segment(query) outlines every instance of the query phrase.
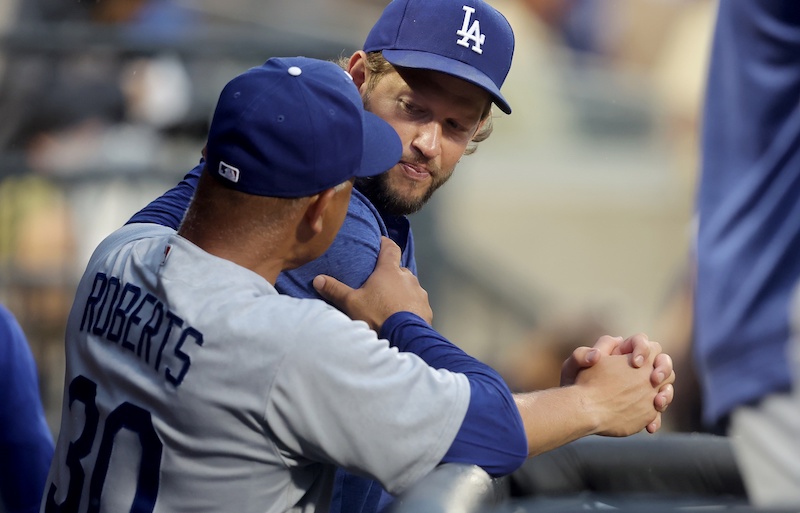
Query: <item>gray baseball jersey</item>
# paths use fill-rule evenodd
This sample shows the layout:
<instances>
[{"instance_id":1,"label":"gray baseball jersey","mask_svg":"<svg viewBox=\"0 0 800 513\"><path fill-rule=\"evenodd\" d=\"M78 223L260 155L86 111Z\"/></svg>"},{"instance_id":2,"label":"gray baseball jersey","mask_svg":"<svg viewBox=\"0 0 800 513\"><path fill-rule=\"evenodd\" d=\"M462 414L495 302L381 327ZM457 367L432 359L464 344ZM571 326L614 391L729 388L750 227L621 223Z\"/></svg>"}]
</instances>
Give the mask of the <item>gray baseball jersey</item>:
<instances>
[{"instance_id":1,"label":"gray baseball jersey","mask_svg":"<svg viewBox=\"0 0 800 513\"><path fill-rule=\"evenodd\" d=\"M61 428L41 511L254 512L327 511L334 466L377 479L391 492L398 493L433 469L448 450L467 411L471 387L465 375L431 368L415 354L398 352L366 326L318 300L298 299L278 294L271 284L253 272L202 251L167 227L136 223L120 229L102 242L92 257L80 283L67 325L65 390Z\"/></svg>"}]
</instances>

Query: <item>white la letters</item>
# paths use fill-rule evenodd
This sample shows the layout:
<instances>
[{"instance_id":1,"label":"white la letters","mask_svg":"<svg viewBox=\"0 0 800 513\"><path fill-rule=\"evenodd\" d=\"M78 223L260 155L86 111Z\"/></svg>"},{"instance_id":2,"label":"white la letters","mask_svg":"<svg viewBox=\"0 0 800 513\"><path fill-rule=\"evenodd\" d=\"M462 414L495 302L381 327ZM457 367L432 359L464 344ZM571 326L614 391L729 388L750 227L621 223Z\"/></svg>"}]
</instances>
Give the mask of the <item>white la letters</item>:
<instances>
[{"instance_id":1,"label":"white la letters","mask_svg":"<svg viewBox=\"0 0 800 513\"><path fill-rule=\"evenodd\" d=\"M464 5L463 9L465 12L462 28L455 33L462 38L456 41L459 45L469 48L470 46L469 40L473 43L471 49L477 53L482 55L482 50L481 46L485 41L485 35L480 32L480 24L478 20L473 21L470 27L470 23L471 17L475 10L474 8Z\"/></svg>"}]
</instances>

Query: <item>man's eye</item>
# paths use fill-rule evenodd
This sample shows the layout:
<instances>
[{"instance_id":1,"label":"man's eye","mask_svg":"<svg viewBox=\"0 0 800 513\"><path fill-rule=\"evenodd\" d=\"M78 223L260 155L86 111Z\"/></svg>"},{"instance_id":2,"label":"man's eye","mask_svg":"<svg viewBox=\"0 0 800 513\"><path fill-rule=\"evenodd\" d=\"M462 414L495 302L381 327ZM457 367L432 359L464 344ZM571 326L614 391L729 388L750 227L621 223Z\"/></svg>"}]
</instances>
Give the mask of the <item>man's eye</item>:
<instances>
[{"instance_id":1,"label":"man's eye","mask_svg":"<svg viewBox=\"0 0 800 513\"><path fill-rule=\"evenodd\" d=\"M403 110L410 113L416 113L420 111L420 109L419 109L413 105L405 101L401 101L400 103Z\"/></svg>"},{"instance_id":2,"label":"man's eye","mask_svg":"<svg viewBox=\"0 0 800 513\"><path fill-rule=\"evenodd\" d=\"M471 125L464 124L454 120L450 120L448 123L449 128L455 133L466 136L472 136L476 129L476 125Z\"/></svg>"},{"instance_id":3,"label":"man's eye","mask_svg":"<svg viewBox=\"0 0 800 513\"><path fill-rule=\"evenodd\" d=\"M468 129L457 122L455 121L449 121L448 123L451 129L461 132L466 132Z\"/></svg>"}]
</instances>

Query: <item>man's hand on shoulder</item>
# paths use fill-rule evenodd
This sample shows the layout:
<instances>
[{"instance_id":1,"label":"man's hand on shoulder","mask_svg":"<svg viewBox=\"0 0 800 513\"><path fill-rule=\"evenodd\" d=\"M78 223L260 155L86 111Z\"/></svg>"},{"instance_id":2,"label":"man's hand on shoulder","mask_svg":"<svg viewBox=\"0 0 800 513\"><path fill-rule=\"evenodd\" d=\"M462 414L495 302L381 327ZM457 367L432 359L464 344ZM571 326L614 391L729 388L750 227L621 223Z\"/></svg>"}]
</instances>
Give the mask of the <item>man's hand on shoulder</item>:
<instances>
[{"instance_id":1,"label":"man's hand on shoulder","mask_svg":"<svg viewBox=\"0 0 800 513\"><path fill-rule=\"evenodd\" d=\"M416 276L407 269L400 266L401 250L395 243L386 237L382 237L380 253L374 271L360 289L354 289L328 275L319 275L313 279L313 285L320 295L352 318L367 322L373 330L379 331L385 320L396 312L407 311L418 315L430 324L433 316L427 293L420 285Z\"/></svg>"}]
</instances>

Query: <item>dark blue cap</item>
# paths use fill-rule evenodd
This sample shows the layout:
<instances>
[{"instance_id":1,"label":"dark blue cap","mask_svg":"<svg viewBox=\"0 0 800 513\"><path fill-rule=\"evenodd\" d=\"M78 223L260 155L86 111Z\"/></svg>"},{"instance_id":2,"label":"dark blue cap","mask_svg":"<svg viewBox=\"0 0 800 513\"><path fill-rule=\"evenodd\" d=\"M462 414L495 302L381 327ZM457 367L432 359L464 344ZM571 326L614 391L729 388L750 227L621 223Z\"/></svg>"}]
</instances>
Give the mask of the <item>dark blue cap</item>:
<instances>
[{"instance_id":1,"label":"dark blue cap","mask_svg":"<svg viewBox=\"0 0 800 513\"><path fill-rule=\"evenodd\" d=\"M482 0L393 0L385 9L367 37L363 48L365 52L381 51L387 61L397 66L435 70L461 78L486 90L491 94L494 102L503 112L510 114L511 108L499 91L510 69L514 48L514 36L511 26L502 14Z\"/></svg>"},{"instance_id":2,"label":"dark blue cap","mask_svg":"<svg viewBox=\"0 0 800 513\"><path fill-rule=\"evenodd\" d=\"M291 198L311 196L353 178L377 175L389 169L399 161L402 149L399 137L391 126L378 117L364 110L362 99L351 77L339 66L331 62L302 57L269 59L264 65L250 69L231 80L221 92L212 120L208 136L206 156L208 170L229 187L253 195Z\"/></svg>"}]
</instances>

